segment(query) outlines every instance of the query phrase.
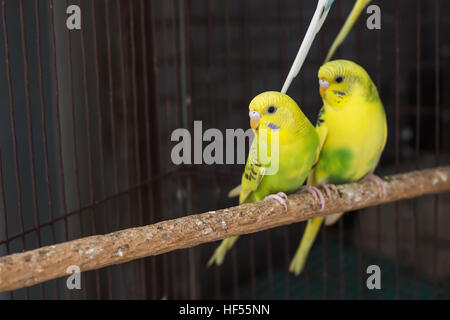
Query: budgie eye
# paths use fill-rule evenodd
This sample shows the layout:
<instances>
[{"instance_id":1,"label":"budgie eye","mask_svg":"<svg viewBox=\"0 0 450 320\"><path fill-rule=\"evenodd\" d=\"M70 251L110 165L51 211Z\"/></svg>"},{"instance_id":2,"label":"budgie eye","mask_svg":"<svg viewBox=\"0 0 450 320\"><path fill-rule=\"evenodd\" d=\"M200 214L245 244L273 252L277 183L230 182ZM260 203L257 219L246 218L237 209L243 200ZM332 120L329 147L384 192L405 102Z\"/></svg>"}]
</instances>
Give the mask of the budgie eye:
<instances>
[{"instance_id":1,"label":"budgie eye","mask_svg":"<svg viewBox=\"0 0 450 320\"><path fill-rule=\"evenodd\" d=\"M341 83L342 82L344 78L341 76L339 76L335 78L335 82L337 83Z\"/></svg>"},{"instance_id":2,"label":"budgie eye","mask_svg":"<svg viewBox=\"0 0 450 320\"><path fill-rule=\"evenodd\" d=\"M276 112L276 107L274 106L269 106L267 110L268 113L271 114L272 114Z\"/></svg>"}]
</instances>

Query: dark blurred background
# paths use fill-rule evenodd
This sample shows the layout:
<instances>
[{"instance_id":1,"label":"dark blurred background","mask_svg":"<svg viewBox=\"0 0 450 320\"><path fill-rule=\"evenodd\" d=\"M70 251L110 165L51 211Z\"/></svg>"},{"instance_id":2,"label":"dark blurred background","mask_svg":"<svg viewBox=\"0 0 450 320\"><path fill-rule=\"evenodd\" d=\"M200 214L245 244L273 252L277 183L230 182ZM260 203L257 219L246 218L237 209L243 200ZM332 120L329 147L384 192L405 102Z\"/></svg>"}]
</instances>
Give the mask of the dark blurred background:
<instances>
[{"instance_id":1,"label":"dark blurred background","mask_svg":"<svg viewBox=\"0 0 450 320\"><path fill-rule=\"evenodd\" d=\"M280 90L315 10L316 1L286 0L282 1L84 0L8 0L1 1L0 64L0 147L1 153L0 256L74 239L236 205L238 200L226 198L227 192L239 183L243 165L173 165L169 154L175 143L169 139L175 128L188 128L193 135L193 120L201 120L204 129L248 128L248 102L258 93L269 90ZM361 210L356 214L348 214L335 226L322 229L309 257L306 270L299 278L286 272L306 224L301 223L241 237L221 268L205 268L217 242L82 274L82 290L67 291L64 278L28 288L0 294L1 299L83 299L278 298L342 298L377 299L450 298L450 234L449 197L447 193ZM368 15L364 12L335 56L355 61L367 70L377 85L387 113L389 129L388 142L376 173L383 175L446 164L450 161L449 100L450 43L449 39L450 5L449 1L379 1L371 1L381 8L381 30L368 30L365 25ZM355 1L336 0L297 78L288 91L314 124L321 105L316 72ZM372 264L380 265L382 273L382 289L375 292L366 288L366 267ZM81 7L81 30L67 30L66 9L71 3Z\"/></svg>"}]
</instances>

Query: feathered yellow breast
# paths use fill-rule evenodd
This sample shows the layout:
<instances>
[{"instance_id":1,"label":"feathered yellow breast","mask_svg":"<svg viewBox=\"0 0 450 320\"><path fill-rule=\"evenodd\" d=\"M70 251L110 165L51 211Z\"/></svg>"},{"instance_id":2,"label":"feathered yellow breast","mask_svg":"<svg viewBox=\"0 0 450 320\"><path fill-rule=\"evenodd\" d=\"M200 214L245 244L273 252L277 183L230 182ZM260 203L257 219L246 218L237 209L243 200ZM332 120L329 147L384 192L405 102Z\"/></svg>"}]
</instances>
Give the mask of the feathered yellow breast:
<instances>
[{"instance_id":1,"label":"feathered yellow breast","mask_svg":"<svg viewBox=\"0 0 450 320\"><path fill-rule=\"evenodd\" d=\"M317 166L315 174L317 183L325 182L338 184L358 180L371 171L376 165L378 161L385 144L387 135L387 129L385 113L381 101L379 99L369 99L356 91L347 99L345 108L333 106L330 104L326 104L318 126L326 126L326 136Z\"/></svg>"}]
</instances>

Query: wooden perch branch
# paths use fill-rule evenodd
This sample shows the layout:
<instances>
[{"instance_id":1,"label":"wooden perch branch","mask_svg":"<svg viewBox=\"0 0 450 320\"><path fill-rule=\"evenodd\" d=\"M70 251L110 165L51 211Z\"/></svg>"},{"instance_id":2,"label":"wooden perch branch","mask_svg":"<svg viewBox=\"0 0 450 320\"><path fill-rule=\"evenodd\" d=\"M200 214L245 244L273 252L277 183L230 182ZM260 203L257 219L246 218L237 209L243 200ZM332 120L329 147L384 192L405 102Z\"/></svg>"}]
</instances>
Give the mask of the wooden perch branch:
<instances>
[{"instance_id":1,"label":"wooden perch branch","mask_svg":"<svg viewBox=\"0 0 450 320\"><path fill-rule=\"evenodd\" d=\"M384 178L387 194L383 200L375 183L368 181L338 186L338 193L333 194L332 199L326 199L325 209L320 212L320 204L308 193L289 195L287 212L273 200L241 205L226 209L169 220L151 225L128 229L104 235L92 236L7 256L0 258L0 292L34 285L52 279L68 275L65 270L72 265L78 265L81 271L96 269L144 257L157 255L179 249L187 248L237 235L247 234L338 212L353 210L389 202L421 196L422 195L450 191L450 166L446 166L391 176Z\"/></svg>"}]
</instances>

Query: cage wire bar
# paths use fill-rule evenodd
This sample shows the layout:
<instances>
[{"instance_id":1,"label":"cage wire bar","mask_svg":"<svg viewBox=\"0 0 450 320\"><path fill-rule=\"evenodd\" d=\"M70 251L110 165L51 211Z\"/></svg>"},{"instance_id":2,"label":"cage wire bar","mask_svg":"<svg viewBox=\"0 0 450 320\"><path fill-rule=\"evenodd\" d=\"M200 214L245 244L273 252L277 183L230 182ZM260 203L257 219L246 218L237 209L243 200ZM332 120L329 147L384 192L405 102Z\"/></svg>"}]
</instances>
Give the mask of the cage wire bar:
<instances>
[{"instance_id":1,"label":"cage wire bar","mask_svg":"<svg viewBox=\"0 0 450 320\"><path fill-rule=\"evenodd\" d=\"M228 1L36 0L1 0L1 59L0 96L4 106L1 110L0 161L0 256L92 235L100 234L235 205L236 199L226 199L226 193L240 181L242 165L173 165L170 159L172 130L183 127L194 133L193 120L202 120L203 129L247 128L246 110L251 97L264 90L279 90L314 9L309 2L296 0L268 1ZM304 273L296 278L288 272L288 266L304 228L304 224L291 225L242 237L221 267L206 268L206 263L217 243L172 252L82 274L82 290L67 290L64 277L31 287L0 294L0 299L67 299L300 298L448 298L450 294L449 238L445 230L450 224L447 213L450 200L447 193L368 208L340 220L336 227L322 229L312 250ZM397 2L371 1L381 8L382 30L367 30L365 12L335 56L353 60L365 67L376 83L386 109L389 131L388 142L377 173L388 174L446 164L450 160L449 107L449 44L450 3L438 1ZM316 72L338 30L354 2L337 0L290 92L313 123L321 103L317 91ZM383 271L383 289L373 293L365 287L366 267L376 263ZM82 30L68 30L66 7L72 4L81 7Z\"/></svg>"}]
</instances>

